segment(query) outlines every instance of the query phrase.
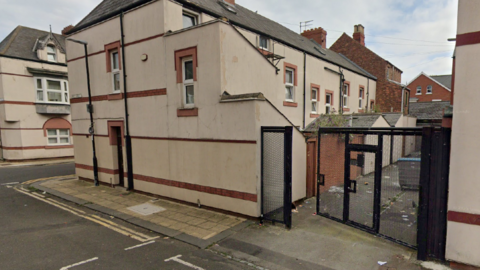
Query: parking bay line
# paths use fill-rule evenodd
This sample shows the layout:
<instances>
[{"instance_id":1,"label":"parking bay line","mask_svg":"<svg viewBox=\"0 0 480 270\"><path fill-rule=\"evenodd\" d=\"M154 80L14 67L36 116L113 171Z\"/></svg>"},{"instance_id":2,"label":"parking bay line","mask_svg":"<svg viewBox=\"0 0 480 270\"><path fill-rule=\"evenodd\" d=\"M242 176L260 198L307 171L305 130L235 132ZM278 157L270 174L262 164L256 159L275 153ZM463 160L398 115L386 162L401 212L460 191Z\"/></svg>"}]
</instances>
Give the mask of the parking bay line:
<instances>
[{"instance_id":1,"label":"parking bay line","mask_svg":"<svg viewBox=\"0 0 480 270\"><path fill-rule=\"evenodd\" d=\"M180 259L183 256L181 255L177 255L177 256L164 260L165 262L174 261L176 262L184 265L197 270L206 270L202 268L187 262Z\"/></svg>"},{"instance_id":2,"label":"parking bay line","mask_svg":"<svg viewBox=\"0 0 480 270\"><path fill-rule=\"evenodd\" d=\"M70 265L66 266L61 268L60 270L67 270L74 267L88 263L93 261L98 260L98 257L94 257L96 258L93 258L80 262Z\"/></svg>"},{"instance_id":3,"label":"parking bay line","mask_svg":"<svg viewBox=\"0 0 480 270\"><path fill-rule=\"evenodd\" d=\"M10 182L12 183L8 183L0 184L1 186L12 185L19 184L19 182Z\"/></svg>"},{"instance_id":4,"label":"parking bay line","mask_svg":"<svg viewBox=\"0 0 480 270\"><path fill-rule=\"evenodd\" d=\"M141 247L151 244L155 243L155 241L151 241L149 242L148 242L134 246L127 248L124 249L125 251L130 250Z\"/></svg>"}]
</instances>

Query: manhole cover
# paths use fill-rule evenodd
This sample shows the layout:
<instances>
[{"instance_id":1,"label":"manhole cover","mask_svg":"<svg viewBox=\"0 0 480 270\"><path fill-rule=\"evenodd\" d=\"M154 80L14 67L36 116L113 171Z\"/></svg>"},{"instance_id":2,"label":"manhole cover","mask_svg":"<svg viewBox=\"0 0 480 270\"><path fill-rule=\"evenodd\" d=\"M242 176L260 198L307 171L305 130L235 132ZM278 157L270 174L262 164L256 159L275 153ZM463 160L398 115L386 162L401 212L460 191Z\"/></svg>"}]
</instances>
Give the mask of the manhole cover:
<instances>
[{"instance_id":1,"label":"manhole cover","mask_svg":"<svg viewBox=\"0 0 480 270\"><path fill-rule=\"evenodd\" d=\"M146 216L156 213L165 211L167 209L160 207L147 203L127 208L128 209L139 214Z\"/></svg>"}]
</instances>

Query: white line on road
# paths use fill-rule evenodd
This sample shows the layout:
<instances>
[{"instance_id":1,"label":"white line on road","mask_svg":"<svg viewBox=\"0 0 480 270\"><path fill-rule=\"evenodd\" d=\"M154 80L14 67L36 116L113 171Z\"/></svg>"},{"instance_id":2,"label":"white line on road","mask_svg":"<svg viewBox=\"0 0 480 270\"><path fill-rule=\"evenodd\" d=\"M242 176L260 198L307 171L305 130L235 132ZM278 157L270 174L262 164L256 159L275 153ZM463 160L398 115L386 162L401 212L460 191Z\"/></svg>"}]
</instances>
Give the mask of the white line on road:
<instances>
[{"instance_id":1,"label":"white line on road","mask_svg":"<svg viewBox=\"0 0 480 270\"><path fill-rule=\"evenodd\" d=\"M10 182L12 183L8 183L0 184L2 186L10 185L19 184L19 182Z\"/></svg>"},{"instance_id":2,"label":"white line on road","mask_svg":"<svg viewBox=\"0 0 480 270\"><path fill-rule=\"evenodd\" d=\"M155 243L155 241L151 241L149 242L148 242L134 246L127 248L124 249L125 251L130 250L141 247L151 244Z\"/></svg>"},{"instance_id":3,"label":"white line on road","mask_svg":"<svg viewBox=\"0 0 480 270\"><path fill-rule=\"evenodd\" d=\"M96 257L94 258L80 262L67 266L61 268L60 270L66 270L80 265L88 263L93 261L98 260L98 257Z\"/></svg>"},{"instance_id":4,"label":"white line on road","mask_svg":"<svg viewBox=\"0 0 480 270\"><path fill-rule=\"evenodd\" d=\"M200 267L199 267L187 262L180 259L178 259L182 257L182 255L178 255L176 256L165 260L165 262L174 261L176 262L184 265L197 270L206 270Z\"/></svg>"}]
</instances>

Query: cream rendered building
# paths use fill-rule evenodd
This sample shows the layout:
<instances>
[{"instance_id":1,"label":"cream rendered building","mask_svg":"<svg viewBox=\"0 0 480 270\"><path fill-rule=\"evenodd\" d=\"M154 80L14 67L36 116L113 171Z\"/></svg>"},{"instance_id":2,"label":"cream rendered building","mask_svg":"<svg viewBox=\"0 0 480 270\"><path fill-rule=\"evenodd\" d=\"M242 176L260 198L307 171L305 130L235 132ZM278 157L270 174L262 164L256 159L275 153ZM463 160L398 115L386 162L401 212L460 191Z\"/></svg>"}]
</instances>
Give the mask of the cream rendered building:
<instances>
[{"instance_id":1,"label":"cream rendered building","mask_svg":"<svg viewBox=\"0 0 480 270\"><path fill-rule=\"evenodd\" d=\"M479 156L480 143L478 136L480 132L478 104L480 93L478 89L480 82L480 77L478 73L480 69L480 15L480 1L466 0L459 0L457 33L454 65L453 98L453 118L451 148L448 205L448 216L446 258L451 261L454 269L480 269L480 184L479 177L480 173ZM475 266L479 268L469 268L456 263Z\"/></svg>"},{"instance_id":2,"label":"cream rendered building","mask_svg":"<svg viewBox=\"0 0 480 270\"><path fill-rule=\"evenodd\" d=\"M339 106L352 113L368 109L369 101L375 101L376 79L344 57L329 50L256 13L244 8L233 1L202 0L171 0L133 1L129 6L118 0L105 0L68 33L69 38L88 42L95 133L100 181L109 184L127 186L127 162L124 138L128 127L132 142L133 189L255 217L260 216L261 186L261 126L294 126L293 141L293 201L306 197L306 142L301 130L319 115L328 111L339 111ZM76 171L82 179L93 179L93 171L89 115L85 108L88 99L83 46L67 41L69 76L71 88ZM125 120L125 97L128 105L129 128ZM343 72L345 84L339 84Z\"/></svg>"},{"instance_id":3,"label":"cream rendered building","mask_svg":"<svg viewBox=\"0 0 480 270\"><path fill-rule=\"evenodd\" d=\"M64 36L21 26L19 26L0 43L0 119L1 141L1 158L8 160L19 160L66 157L73 157L73 143L71 135L72 128L70 113L68 81Z\"/></svg>"}]
</instances>

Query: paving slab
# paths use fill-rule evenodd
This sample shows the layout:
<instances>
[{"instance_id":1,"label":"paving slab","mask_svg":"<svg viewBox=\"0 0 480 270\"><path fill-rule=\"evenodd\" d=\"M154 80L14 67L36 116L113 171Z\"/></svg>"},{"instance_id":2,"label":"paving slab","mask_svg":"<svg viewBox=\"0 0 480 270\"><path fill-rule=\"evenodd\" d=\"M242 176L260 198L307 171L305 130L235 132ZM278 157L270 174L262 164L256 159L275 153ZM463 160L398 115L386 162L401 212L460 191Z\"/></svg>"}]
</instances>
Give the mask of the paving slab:
<instances>
[{"instance_id":1,"label":"paving slab","mask_svg":"<svg viewBox=\"0 0 480 270\"><path fill-rule=\"evenodd\" d=\"M96 187L92 184L75 178L69 179L51 179L31 183L33 187L58 197L68 200L96 211L101 212L155 232L174 238L201 248L205 248L222 239L231 235L239 228L239 224L250 224L244 219L162 199L103 186Z\"/></svg>"}]
</instances>

